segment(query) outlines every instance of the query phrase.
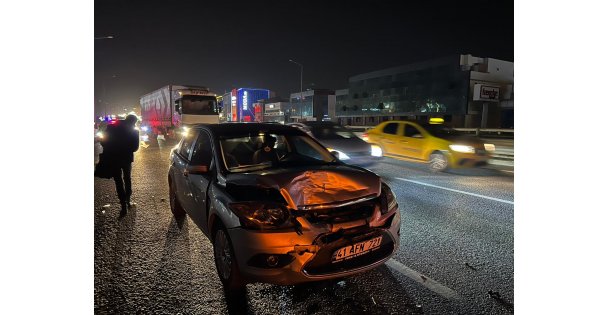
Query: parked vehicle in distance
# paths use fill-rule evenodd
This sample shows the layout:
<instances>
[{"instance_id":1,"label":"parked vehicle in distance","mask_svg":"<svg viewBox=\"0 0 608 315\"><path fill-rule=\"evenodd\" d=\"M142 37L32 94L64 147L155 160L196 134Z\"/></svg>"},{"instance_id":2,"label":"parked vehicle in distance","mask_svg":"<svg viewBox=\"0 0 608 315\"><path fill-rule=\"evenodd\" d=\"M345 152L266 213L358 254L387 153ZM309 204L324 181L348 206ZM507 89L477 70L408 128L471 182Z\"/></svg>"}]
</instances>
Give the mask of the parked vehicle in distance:
<instances>
[{"instance_id":1,"label":"parked vehicle in distance","mask_svg":"<svg viewBox=\"0 0 608 315\"><path fill-rule=\"evenodd\" d=\"M277 124L249 123L221 123L194 125L170 154L171 165L168 174L170 209L177 218L188 215L213 244L215 266L222 284L228 292L241 289L246 283L261 282L285 285L342 277L366 271L377 267L390 258L399 246L400 214L396 199L390 188L375 174L362 168L344 164L310 136L296 128Z\"/></svg>"},{"instance_id":2,"label":"parked vehicle in distance","mask_svg":"<svg viewBox=\"0 0 608 315\"><path fill-rule=\"evenodd\" d=\"M153 138L160 136L164 137L166 136L171 137L180 136L187 129L189 125L200 123L219 123L219 112L216 95L208 90L206 87L194 86L168 85L144 95L140 99L141 113L141 131Z\"/></svg>"},{"instance_id":3,"label":"parked vehicle in distance","mask_svg":"<svg viewBox=\"0 0 608 315\"><path fill-rule=\"evenodd\" d=\"M306 122L290 123L288 125L301 129L316 139L329 150L337 152L339 159L345 163L365 167L371 166L381 160L382 156L380 149L377 145L371 145L355 135L352 131L333 122L327 121L319 122L315 121Z\"/></svg>"},{"instance_id":4,"label":"parked vehicle in distance","mask_svg":"<svg viewBox=\"0 0 608 315\"><path fill-rule=\"evenodd\" d=\"M422 124L409 121L385 121L369 131L362 136L368 139L369 143L379 145L383 155L418 162L428 163L431 171L444 171L450 168L472 167L486 165L490 157L488 151L495 147L490 144L486 144L476 136L463 134L440 123L428 123Z\"/></svg>"}]
</instances>

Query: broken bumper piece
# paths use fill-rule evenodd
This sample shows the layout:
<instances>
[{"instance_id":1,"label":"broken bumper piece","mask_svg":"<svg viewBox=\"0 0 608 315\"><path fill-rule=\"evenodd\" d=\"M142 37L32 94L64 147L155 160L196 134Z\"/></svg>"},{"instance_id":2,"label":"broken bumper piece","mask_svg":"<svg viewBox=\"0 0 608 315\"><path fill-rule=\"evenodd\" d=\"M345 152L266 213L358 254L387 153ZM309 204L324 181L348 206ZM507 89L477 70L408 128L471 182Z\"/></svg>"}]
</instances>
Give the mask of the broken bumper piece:
<instances>
[{"instance_id":1,"label":"broken bumper piece","mask_svg":"<svg viewBox=\"0 0 608 315\"><path fill-rule=\"evenodd\" d=\"M293 230L275 231L271 232L238 228L229 229L228 233L238 249L235 254L241 272L248 282L262 282L283 285L291 285L305 282L323 280L347 276L373 269L388 260L399 246L400 214L397 207L380 216L378 209L369 221L364 220L358 225L311 223L304 218L298 218L303 228L300 234ZM338 250L366 242L380 237L381 241L374 248L357 254L351 257L337 261L333 258ZM364 249L364 245L360 245L360 249Z\"/></svg>"}]
</instances>

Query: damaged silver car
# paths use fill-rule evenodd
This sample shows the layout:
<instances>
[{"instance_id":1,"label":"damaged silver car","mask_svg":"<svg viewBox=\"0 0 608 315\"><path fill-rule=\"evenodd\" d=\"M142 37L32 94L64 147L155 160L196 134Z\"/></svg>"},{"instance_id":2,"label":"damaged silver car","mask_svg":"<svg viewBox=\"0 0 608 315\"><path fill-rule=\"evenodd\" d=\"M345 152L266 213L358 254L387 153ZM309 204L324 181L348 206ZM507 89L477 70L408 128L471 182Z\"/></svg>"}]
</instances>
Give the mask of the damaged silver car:
<instances>
[{"instance_id":1,"label":"damaged silver car","mask_svg":"<svg viewBox=\"0 0 608 315\"><path fill-rule=\"evenodd\" d=\"M295 128L272 124L246 123L227 123L211 125L195 125L170 154L171 164L168 175L171 211L178 219L187 214L211 241L214 249L214 260L221 281L227 291L242 289L246 283L261 282L284 285L348 276L375 268L391 257L399 246L400 216L396 199L391 190L376 174L359 167L346 165L309 135Z\"/></svg>"}]
</instances>

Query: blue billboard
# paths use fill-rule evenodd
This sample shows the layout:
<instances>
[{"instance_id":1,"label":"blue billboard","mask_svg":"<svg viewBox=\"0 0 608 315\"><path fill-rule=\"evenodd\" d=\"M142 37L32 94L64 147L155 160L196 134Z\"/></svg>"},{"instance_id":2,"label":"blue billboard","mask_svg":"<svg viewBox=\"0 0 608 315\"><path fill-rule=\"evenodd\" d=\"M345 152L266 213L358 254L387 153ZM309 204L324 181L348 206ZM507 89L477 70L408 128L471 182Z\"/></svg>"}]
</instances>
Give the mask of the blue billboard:
<instances>
[{"instance_id":1,"label":"blue billboard","mask_svg":"<svg viewBox=\"0 0 608 315\"><path fill-rule=\"evenodd\" d=\"M236 105L238 113L237 121L246 122L251 121L255 121L255 109L253 105L254 103L258 103L260 100L269 99L270 97L270 90L266 89L244 88L239 88L236 92Z\"/></svg>"}]
</instances>

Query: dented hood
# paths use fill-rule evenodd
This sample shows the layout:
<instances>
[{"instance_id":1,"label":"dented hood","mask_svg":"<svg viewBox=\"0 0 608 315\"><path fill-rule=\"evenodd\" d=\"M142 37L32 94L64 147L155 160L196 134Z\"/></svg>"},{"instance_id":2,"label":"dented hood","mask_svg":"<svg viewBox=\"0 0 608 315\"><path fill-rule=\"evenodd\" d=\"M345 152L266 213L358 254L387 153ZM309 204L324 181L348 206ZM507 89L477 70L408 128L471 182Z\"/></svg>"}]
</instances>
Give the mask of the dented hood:
<instances>
[{"instance_id":1,"label":"dented hood","mask_svg":"<svg viewBox=\"0 0 608 315\"><path fill-rule=\"evenodd\" d=\"M226 178L226 183L230 185L277 189L291 207L303 209L309 206L338 203L354 200L370 196L376 196L380 194L380 178L373 173L363 169L342 165L324 166L266 170L257 172L237 174L229 174Z\"/></svg>"}]
</instances>

